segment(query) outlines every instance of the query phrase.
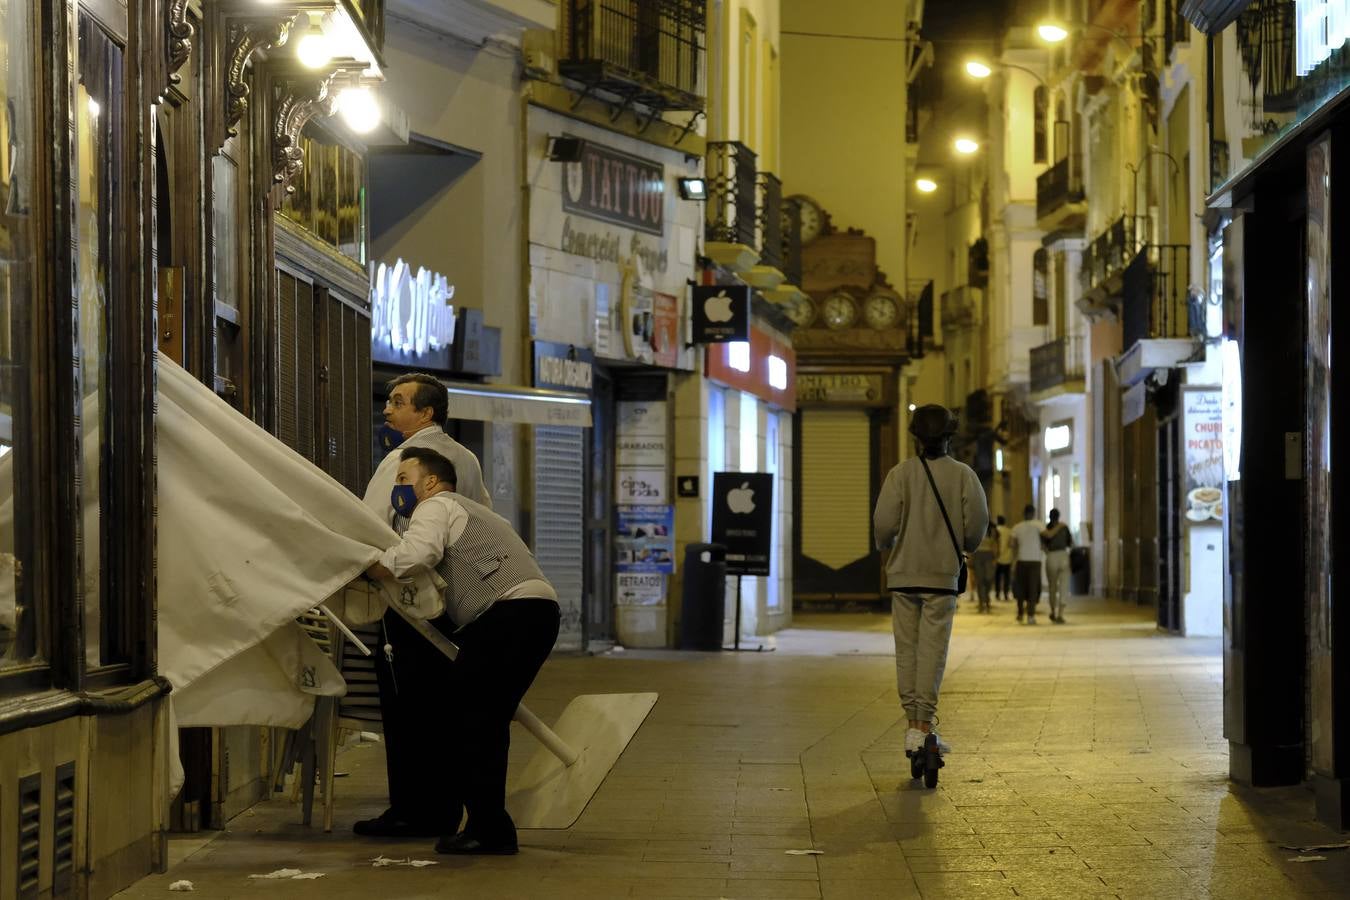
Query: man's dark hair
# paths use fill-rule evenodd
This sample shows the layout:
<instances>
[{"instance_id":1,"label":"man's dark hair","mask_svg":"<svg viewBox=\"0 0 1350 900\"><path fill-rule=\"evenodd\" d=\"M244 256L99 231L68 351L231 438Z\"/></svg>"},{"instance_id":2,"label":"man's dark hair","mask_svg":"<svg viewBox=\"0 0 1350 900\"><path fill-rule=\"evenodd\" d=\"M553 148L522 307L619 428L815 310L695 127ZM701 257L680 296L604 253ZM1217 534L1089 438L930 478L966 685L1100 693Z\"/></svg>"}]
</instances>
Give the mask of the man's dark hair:
<instances>
[{"instance_id":1,"label":"man's dark hair","mask_svg":"<svg viewBox=\"0 0 1350 900\"><path fill-rule=\"evenodd\" d=\"M1029 519L1035 518L1036 514L1036 510L1035 505L1029 504L1024 507L1024 518Z\"/></svg>"},{"instance_id":2,"label":"man's dark hair","mask_svg":"<svg viewBox=\"0 0 1350 900\"><path fill-rule=\"evenodd\" d=\"M1053 524L1058 522L1062 516L1060 512L1056 507L1049 512L1049 522Z\"/></svg>"},{"instance_id":3,"label":"man's dark hair","mask_svg":"<svg viewBox=\"0 0 1350 900\"><path fill-rule=\"evenodd\" d=\"M448 407L448 396L445 386L433 376L423 373L407 373L393 379L386 384L387 390L390 394L398 386L411 383L417 386L410 396L414 411L430 408L432 412L432 419L435 424L442 427L446 424Z\"/></svg>"},{"instance_id":4,"label":"man's dark hair","mask_svg":"<svg viewBox=\"0 0 1350 900\"><path fill-rule=\"evenodd\" d=\"M421 447L409 447L401 451L400 459L404 461L411 460L416 460L426 473L436 476L440 481L449 485L453 488L457 486L457 475L453 463L441 454L429 448Z\"/></svg>"},{"instance_id":5,"label":"man's dark hair","mask_svg":"<svg viewBox=\"0 0 1350 900\"><path fill-rule=\"evenodd\" d=\"M997 524L1001 526L1006 524L1006 518L1000 514L997 518Z\"/></svg>"}]
</instances>

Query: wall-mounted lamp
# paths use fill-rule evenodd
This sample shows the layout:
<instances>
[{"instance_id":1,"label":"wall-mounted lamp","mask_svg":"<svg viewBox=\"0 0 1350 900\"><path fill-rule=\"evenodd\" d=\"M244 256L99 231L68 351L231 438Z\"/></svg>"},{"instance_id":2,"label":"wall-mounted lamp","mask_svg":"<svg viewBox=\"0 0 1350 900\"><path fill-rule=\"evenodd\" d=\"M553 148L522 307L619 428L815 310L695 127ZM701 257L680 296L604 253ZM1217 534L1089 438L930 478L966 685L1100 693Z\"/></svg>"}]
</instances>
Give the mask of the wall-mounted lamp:
<instances>
[{"instance_id":1,"label":"wall-mounted lamp","mask_svg":"<svg viewBox=\"0 0 1350 900\"><path fill-rule=\"evenodd\" d=\"M1052 21L1047 21L1039 24L1036 29L1040 39L1047 43L1054 44L1062 42L1068 38L1069 34L1068 29L1058 22Z\"/></svg>"},{"instance_id":2,"label":"wall-mounted lamp","mask_svg":"<svg viewBox=\"0 0 1350 900\"><path fill-rule=\"evenodd\" d=\"M939 186L936 181L927 177L920 177L915 180L915 187L919 192L927 194L935 192Z\"/></svg>"},{"instance_id":3,"label":"wall-mounted lamp","mask_svg":"<svg viewBox=\"0 0 1350 900\"><path fill-rule=\"evenodd\" d=\"M702 201L707 200L707 183L705 179L700 177L691 177L689 178L679 178L677 182L678 191L681 198L685 200Z\"/></svg>"},{"instance_id":4,"label":"wall-mounted lamp","mask_svg":"<svg viewBox=\"0 0 1350 900\"><path fill-rule=\"evenodd\" d=\"M964 155L971 155L975 153L979 150L979 146L978 142L968 137L959 137L954 141L953 146L957 153Z\"/></svg>"},{"instance_id":5,"label":"wall-mounted lamp","mask_svg":"<svg viewBox=\"0 0 1350 900\"><path fill-rule=\"evenodd\" d=\"M565 136L549 136L548 139L546 155L548 160L554 162L573 163L581 161L585 142L580 138Z\"/></svg>"}]
</instances>

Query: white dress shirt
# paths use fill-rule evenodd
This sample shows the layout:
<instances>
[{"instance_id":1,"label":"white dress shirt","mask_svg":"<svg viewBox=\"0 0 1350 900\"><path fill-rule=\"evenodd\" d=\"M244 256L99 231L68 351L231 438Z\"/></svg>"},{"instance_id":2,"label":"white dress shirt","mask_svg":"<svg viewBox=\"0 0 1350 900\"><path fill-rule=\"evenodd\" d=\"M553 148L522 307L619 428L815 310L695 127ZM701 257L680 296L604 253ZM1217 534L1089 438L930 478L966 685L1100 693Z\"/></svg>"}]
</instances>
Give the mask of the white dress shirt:
<instances>
[{"instance_id":1,"label":"white dress shirt","mask_svg":"<svg viewBox=\"0 0 1350 900\"><path fill-rule=\"evenodd\" d=\"M416 432L381 460L369 482L362 501L391 525L395 516L389 498L397 478L397 472L401 459L401 450L411 447L424 447L434 450L447 458L455 466L457 479L457 492L491 509L491 499L485 487L480 464L474 453L454 440L438 425L432 424Z\"/></svg>"}]
</instances>

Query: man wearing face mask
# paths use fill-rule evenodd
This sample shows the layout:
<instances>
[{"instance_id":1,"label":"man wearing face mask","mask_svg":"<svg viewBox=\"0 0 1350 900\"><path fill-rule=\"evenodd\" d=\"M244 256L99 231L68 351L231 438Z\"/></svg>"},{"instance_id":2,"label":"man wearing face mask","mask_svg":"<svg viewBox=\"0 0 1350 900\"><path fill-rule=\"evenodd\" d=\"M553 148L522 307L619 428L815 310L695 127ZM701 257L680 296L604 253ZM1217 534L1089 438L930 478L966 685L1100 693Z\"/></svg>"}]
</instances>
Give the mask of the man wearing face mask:
<instances>
[{"instance_id":1,"label":"man wearing face mask","mask_svg":"<svg viewBox=\"0 0 1350 900\"><path fill-rule=\"evenodd\" d=\"M446 719L427 715L447 704L443 686L453 677L448 660L396 612L385 612L375 664L380 697L389 789L390 806L381 816L354 823L355 834L373 837L437 836L455 830L462 814L461 802L441 762L441 745L454 736L437 734ZM396 447L431 449L454 465L460 494L487 508L491 505L476 456L444 432L448 402L445 387L431 375L414 373L401 376L388 383L389 397L384 409L386 424L380 431L381 445L388 451ZM397 510L393 501L400 460L399 452L387 452L370 481L363 502L401 534L407 527L413 504Z\"/></svg>"},{"instance_id":2,"label":"man wearing face mask","mask_svg":"<svg viewBox=\"0 0 1350 900\"><path fill-rule=\"evenodd\" d=\"M455 493L456 473L452 464L433 450L418 447L402 450L392 501L401 515L410 515L400 543L388 549L367 573L376 579L403 578L434 568L448 586L446 616L432 624L450 634L460 653L451 667L456 704L450 716L458 727L455 735L443 742L424 732L418 741L435 752L434 769L450 774L452 801L461 801L469 814L462 833L449 826L435 847L441 853L509 855L517 852L516 829L505 807L509 727L514 713L556 641L560 620L557 596L529 550L507 521L486 507ZM444 707L427 706L421 727L430 729Z\"/></svg>"}]
</instances>

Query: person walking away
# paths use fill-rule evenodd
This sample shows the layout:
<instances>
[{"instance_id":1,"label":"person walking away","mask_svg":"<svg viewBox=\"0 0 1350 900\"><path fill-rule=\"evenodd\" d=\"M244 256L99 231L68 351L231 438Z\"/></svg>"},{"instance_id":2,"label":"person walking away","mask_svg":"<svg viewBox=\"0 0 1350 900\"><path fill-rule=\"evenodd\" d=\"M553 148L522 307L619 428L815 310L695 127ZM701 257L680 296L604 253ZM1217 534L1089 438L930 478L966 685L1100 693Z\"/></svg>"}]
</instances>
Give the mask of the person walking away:
<instances>
[{"instance_id":1,"label":"person walking away","mask_svg":"<svg viewBox=\"0 0 1350 900\"><path fill-rule=\"evenodd\" d=\"M380 816L354 823L355 834L371 837L436 837L456 829L463 813L462 802L443 762L443 746L453 738L453 715L432 714L446 708L445 686L453 677L450 661L392 609L384 614L374 660L380 699L390 805ZM380 441L385 448L431 448L455 466L459 494L490 509L478 457L445 433L449 401L445 386L431 375L410 372L389 382ZM401 535L410 519L395 512L392 496L401 460L399 452L387 452L371 478L362 501Z\"/></svg>"},{"instance_id":2,"label":"person walking away","mask_svg":"<svg viewBox=\"0 0 1350 900\"><path fill-rule=\"evenodd\" d=\"M1063 613L1068 594L1070 559L1070 551L1073 546L1072 532L1062 520L1059 509L1051 509L1048 524L1042 536L1045 553L1045 565L1051 621L1057 624L1065 624Z\"/></svg>"},{"instance_id":3,"label":"person walking away","mask_svg":"<svg viewBox=\"0 0 1350 900\"><path fill-rule=\"evenodd\" d=\"M983 613L991 612L990 599L994 584L999 537L997 529L991 524L986 531L985 536L974 554L972 567L975 578L978 604L977 611Z\"/></svg>"},{"instance_id":4,"label":"person walking away","mask_svg":"<svg viewBox=\"0 0 1350 900\"><path fill-rule=\"evenodd\" d=\"M909 721L904 743L907 754L918 751L935 727L939 692L949 648L953 622L965 564L963 554L976 550L988 529L987 501L976 472L948 456L950 442L958 427L954 415L942 405L925 405L914 412L908 429L918 442L919 456L905 460L890 470L880 491L873 517L877 548L887 553L886 580L891 593L898 695ZM940 752L949 752L949 746L937 737Z\"/></svg>"},{"instance_id":5,"label":"person walking away","mask_svg":"<svg viewBox=\"0 0 1350 900\"><path fill-rule=\"evenodd\" d=\"M447 582L447 613L432 624L458 644L459 653L452 665L452 683L438 687L441 704L423 709L422 726L444 715L456 720L457 732L448 742L433 745L433 766L449 776L468 813L463 832L452 822L436 844L437 853L511 855L519 851L515 826L505 807L511 721L520 703L556 643L560 621L557 595L528 548L506 520L482 505L455 493L456 475L453 464L432 449L416 447L402 450L396 485L402 511L412 514L400 543L390 548L367 571L372 578L402 578L433 569ZM418 739L431 743L424 731ZM453 693L454 707L445 708Z\"/></svg>"},{"instance_id":6,"label":"person walking away","mask_svg":"<svg viewBox=\"0 0 1350 900\"><path fill-rule=\"evenodd\" d=\"M1014 560L1014 555L1012 545L1012 529L1007 525L1005 516L999 515L997 519L998 547L995 575L995 595L1003 602L1009 602L1012 583L1012 571Z\"/></svg>"},{"instance_id":7,"label":"person walking away","mask_svg":"<svg viewBox=\"0 0 1350 900\"><path fill-rule=\"evenodd\" d=\"M1012 542L1016 563L1014 574L1014 592L1017 602L1017 622L1023 622L1025 612L1025 624L1036 625L1035 613L1040 598L1043 555L1041 525L1035 520L1036 512L1034 505L1026 505L1024 512L1024 520L1012 528Z\"/></svg>"}]
</instances>

